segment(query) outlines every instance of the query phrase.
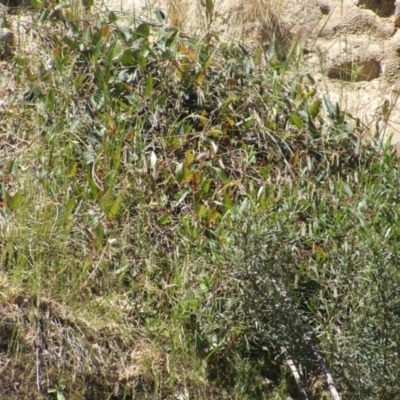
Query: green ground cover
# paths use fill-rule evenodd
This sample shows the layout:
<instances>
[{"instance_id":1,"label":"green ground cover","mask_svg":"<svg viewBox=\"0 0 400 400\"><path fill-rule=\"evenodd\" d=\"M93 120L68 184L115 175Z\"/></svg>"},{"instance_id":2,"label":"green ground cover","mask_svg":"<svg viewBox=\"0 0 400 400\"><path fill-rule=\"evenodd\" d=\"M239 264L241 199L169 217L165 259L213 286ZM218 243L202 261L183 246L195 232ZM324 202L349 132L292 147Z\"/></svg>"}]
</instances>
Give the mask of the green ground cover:
<instances>
[{"instance_id":1,"label":"green ground cover","mask_svg":"<svg viewBox=\"0 0 400 400\"><path fill-rule=\"evenodd\" d=\"M313 78L301 69L301 48L294 43L284 56L273 39L266 48L247 49L239 44L223 42L211 32L202 38L190 38L163 24L140 23L122 24L115 14L100 15L90 22L75 21L66 14L41 13L35 21L35 29L47 39L40 55L18 55L12 60L14 77L26 90L0 117L8 132L1 138L2 188L0 274L0 393L4 399L38 398L77 399L330 399L324 366L328 369L342 399L394 399L400 396L397 375L400 368L399 225L400 182L397 153L369 139L363 125L314 90ZM43 34L53 27L50 38Z\"/></svg>"}]
</instances>

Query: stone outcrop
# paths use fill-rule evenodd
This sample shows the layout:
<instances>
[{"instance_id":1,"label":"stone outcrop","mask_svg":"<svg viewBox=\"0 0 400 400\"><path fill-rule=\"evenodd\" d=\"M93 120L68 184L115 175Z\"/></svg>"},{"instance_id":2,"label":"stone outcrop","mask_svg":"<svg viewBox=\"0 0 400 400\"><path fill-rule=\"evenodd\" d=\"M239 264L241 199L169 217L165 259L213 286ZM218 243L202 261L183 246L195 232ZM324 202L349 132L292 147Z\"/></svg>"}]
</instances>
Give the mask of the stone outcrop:
<instances>
[{"instance_id":1,"label":"stone outcrop","mask_svg":"<svg viewBox=\"0 0 400 400\"><path fill-rule=\"evenodd\" d=\"M325 6L330 9L328 14L324 14L319 23L313 31L312 37L308 38L305 45L310 50L305 61L319 78L321 91L323 86L333 100L337 101L353 115L359 116L366 125L370 127L373 132L379 127L380 133L383 138L387 138L389 134L393 134L392 143L400 142L400 110L397 105L397 87L400 80L400 48L399 44L400 34L396 25L397 5L392 1L358 0L360 1L344 0L340 2L325 0ZM382 108L385 101L389 101L391 113L388 118L382 114Z\"/></svg>"}]
</instances>

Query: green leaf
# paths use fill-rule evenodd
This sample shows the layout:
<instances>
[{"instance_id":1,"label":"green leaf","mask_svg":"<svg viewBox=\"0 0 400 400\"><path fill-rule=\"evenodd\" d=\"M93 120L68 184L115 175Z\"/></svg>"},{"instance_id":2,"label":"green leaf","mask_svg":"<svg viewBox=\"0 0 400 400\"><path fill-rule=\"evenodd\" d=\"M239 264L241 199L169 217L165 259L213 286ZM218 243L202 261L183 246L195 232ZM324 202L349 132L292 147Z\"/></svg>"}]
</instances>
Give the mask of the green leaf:
<instances>
[{"instance_id":1,"label":"green leaf","mask_svg":"<svg viewBox=\"0 0 400 400\"><path fill-rule=\"evenodd\" d=\"M162 96L157 99L157 102L160 107L164 107L166 104L168 99L169 98L165 95Z\"/></svg>"},{"instance_id":2,"label":"green leaf","mask_svg":"<svg viewBox=\"0 0 400 400\"><path fill-rule=\"evenodd\" d=\"M124 197L125 192L122 192L115 200L112 205L109 211L107 216L110 218L114 219L117 215L122 201Z\"/></svg>"},{"instance_id":3,"label":"green leaf","mask_svg":"<svg viewBox=\"0 0 400 400\"><path fill-rule=\"evenodd\" d=\"M336 104L336 108L335 119L336 117L335 123L336 121L338 125L342 125L344 123L345 117L344 113L341 112L340 107L338 101Z\"/></svg>"},{"instance_id":4,"label":"green leaf","mask_svg":"<svg viewBox=\"0 0 400 400\"><path fill-rule=\"evenodd\" d=\"M232 209L233 208L233 204L230 197L229 193L226 190L223 195L223 199L224 211L225 213Z\"/></svg>"},{"instance_id":5,"label":"green leaf","mask_svg":"<svg viewBox=\"0 0 400 400\"><path fill-rule=\"evenodd\" d=\"M66 400L65 397L62 392L58 391L57 392L57 400Z\"/></svg>"},{"instance_id":6,"label":"green leaf","mask_svg":"<svg viewBox=\"0 0 400 400\"><path fill-rule=\"evenodd\" d=\"M82 0L82 5L87 8L88 7L90 7L94 5L94 0Z\"/></svg>"},{"instance_id":7,"label":"green leaf","mask_svg":"<svg viewBox=\"0 0 400 400\"><path fill-rule=\"evenodd\" d=\"M76 162L72 162L69 166L67 172L67 177L70 178L75 176L76 174L78 163Z\"/></svg>"},{"instance_id":8,"label":"green leaf","mask_svg":"<svg viewBox=\"0 0 400 400\"><path fill-rule=\"evenodd\" d=\"M291 114L289 118L291 123L295 126L300 129L303 127L303 123L302 119L298 116L294 114Z\"/></svg>"},{"instance_id":9,"label":"green leaf","mask_svg":"<svg viewBox=\"0 0 400 400\"><path fill-rule=\"evenodd\" d=\"M205 179L201 186L201 193L199 194L203 195L208 193L211 185L211 179Z\"/></svg>"},{"instance_id":10,"label":"green leaf","mask_svg":"<svg viewBox=\"0 0 400 400\"><path fill-rule=\"evenodd\" d=\"M124 51L121 44L117 38L116 40L114 40L110 47L107 58L107 63L110 64L114 61L118 59L124 52Z\"/></svg>"},{"instance_id":11,"label":"green leaf","mask_svg":"<svg viewBox=\"0 0 400 400\"><path fill-rule=\"evenodd\" d=\"M158 21L162 24L164 24L166 21L166 17L164 12L159 9L157 9L156 11L155 9L155 14Z\"/></svg>"},{"instance_id":12,"label":"green leaf","mask_svg":"<svg viewBox=\"0 0 400 400\"><path fill-rule=\"evenodd\" d=\"M311 133L316 137L320 137L320 133L314 124L310 115L308 115L308 128Z\"/></svg>"},{"instance_id":13,"label":"green leaf","mask_svg":"<svg viewBox=\"0 0 400 400\"><path fill-rule=\"evenodd\" d=\"M150 94L152 92L153 88L153 78L151 74L150 73L147 77L146 82L146 94Z\"/></svg>"},{"instance_id":14,"label":"green leaf","mask_svg":"<svg viewBox=\"0 0 400 400\"><path fill-rule=\"evenodd\" d=\"M96 235L95 242L96 246L98 249L102 249L104 247L103 243L104 237L104 230L103 225L102 223L98 223L96 227Z\"/></svg>"},{"instance_id":15,"label":"green leaf","mask_svg":"<svg viewBox=\"0 0 400 400\"><path fill-rule=\"evenodd\" d=\"M318 99L314 101L309 108L309 113L313 119L317 117L320 111L321 104L322 104L321 100Z\"/></svg>"},{"instance_id":16,"label":"green leaf","mask_svg":"<svg viewBox=\"0 0 400 400\"><path fill-rule=\"evenodd\" d=\"M150 27L147 23L143 23L139 25L135 31L136 35L139 37L143 37L148 38L150 35Z\"/></svg>"},{"instance_id":17,"label":"green leaf","mask_svg":"<svg viewBox=\"0 0 400 400\"><path fill-rule=\"evenodd\" d=\"M75 195L71 195L70 200L69 198L67 205L66 203L65 210L67 215L70 215L75 208L76 204L76 197Z\"/></svg>"},{"instance_id":18,"label":"green leaf","mask_svg":"<svg viewBox=\"0 0 400 400\"><path fill-rule=\"evenodd\" d=\"M197 216L202 217L206 215L207 211L206 207L203 205L197 205L195 208L195 212Z\"/></svg>"},{"instance_id":19,"label":"green leaf","mask_svg":"<svg viewBox=\"0 0 400 400\"><path fill-rule=\"evenodd\" d=\"M342 186L346 194L350 197L354 196L353 195L353 193L349 185L344 182L342 182Z\"/></svg>"},{"instance_id":20,"label":"green leaf","mask_svg":"<svg viewBox=\"0 0 400 400\"><path fill-rule=\"evenodd\" d=\"M123 66L132 66L136 64L136 59L135 59L133 51L130 49L124 51L121 58L121 62Z\"/></svg>"},{"instance_id":21,"label":"green leaf","mask_svg":"<svg viewBox=\"0 0 400 400\"><path fill-rule=\"evenodd\" d=\"M40 23L43 24L45 23L48 18L48 17L50 14L49 9L44 9L46 10L43 10L39 18ZM57 20L57 15L60 15L58 14L54 14L56 15L55 17ZM53 13L52 15L54 15Z\"/></svg>"},{"instance_id":22,"label":"green leaf","mask_svg":"<svg viewBox=\"0 0 400 400\"><path fill-rule=\"evenodd\" d=\"M108 16L111 23L113 23L117 21L118 19L118 18L115 13L111 11L109 14L109 16Z\"/></svg>"},{"instance_id":23,"label":"green leaf","mask_svg":"<svg viewBox=\"0 0 400 400\"><path fill-rule=\"evenodd\" d=\"M276 54L276 42L275 33L274 35L271 42L265 55L266 55L266 59L269 60Z\"/></svg>"},{"instance_id":24,"label":"green leaf","mask_svg":"<svg viewBox=\"0 0 400 400\"><path fill-rule=\"evenodd\" d=\"M176 201L177 199L177 203L175 205L176 208L180 203L182 203L184 199L185 199L187 195L191 193L191 191L187 188L183 190L176 195L175 196Z\"/></svg>"},{"instance_id":25,"label":"green leaf","mask_svg":"<svg viewBox=\"0 0 400 400\"><path fill-rule=\"evenodd\" d=\"M191 173L187 167L184 163L178 163L175 170L175 177L177 180L179 184L183 184L189 182L191 178Z\"/></svg>"},{"instance_id":26,"label":"green leaf","mask_svg":"<svg viewBox=\"0 0 400 400\"><path fill-rule=\"evenodd\" d=\"M22 201L22 195L21 191L20 191L16 193L12 196L6 191L5 194L5 199L7 207L12 210L16 210L21 207Z\"/></svg>"},{"instance_id":27,"label":"green leaf","mask_svg":"<svg viewBox=\"0 0 400 400\"><path fill-rule=\"evenodd\" d=\"M90 25L88 25L85 29L83 33L83 40L86 42L90 42L91 36L92 36L91 29ZM79 33L79 30L78 31Z\"/></svg>"},{"instance_id":28,"label":"green leaf","mask_svg":"<svg viewBox=\"0 0 400 400\"><path fill-rule=\"evenodd\" d=\"M390 113L390 104L389 100L386 99L384 102L384 103L382 107L382 114L384 117L388 117Z\"/></svg>"},{"instance_id":29,"label":"green leaf","mask_svg":"<svg viewBox=\"0 0 400 400\"><path fill-rule=\"evenodd\" d=\"M323 100L326 108L328 112L329 118L332 120L336 120L336 114L335 109L329 98L324 94L323 96Z\"/></svg>"},{"instance_id":30,"label":"green leaf","mask_svg":"<svg viewBox=\"0 0 400 400\"><path fill-rule=\"evenodd\" d=\"M92 199L96 199L98 198L99 190L94 180L91 175L88 177L89 183L89 184L91 191Z\"/></svg>"},{"instance_id":31,"label":"green leaf","mask_svg":"<svg viewBox=\"0 0 400 400\"><path fill-rule=\"evenodd\" d=\"M44 2L44 0L31 0L31 3L32 5L36 10L41 8L43 6Z\"/></svg>"},{"instance_id":32,"label":"green leaf","mask_svg":"<svg viewBox=\"0 0 400 400\"><path fill-rule=\"evenodd\" d=\"M202 6L205 7L208 12L212 12L214 9L214 1L212 0L202 0L201 3Z\"/></svg>"},{"instance_id":33,"label":"green leaf","mask_svg":"<svg viewBox=\"0 0 400 400\"><path fill-rule=\"evenodd\" d=\"M169 222L170 224L171 217L170 215L166 215L162 217L157 220L157 222L158 224L163 226L168 224Z\"/></svg>"},{"instance_id":34,"label":"green leaf","mask_svg":"<svg viewBox=\"0 0 400 400\"><path fill-rule=\"evenodd\" d=\"M224 182L228 179L228 178L224 171L222 169L215 167L213 168L214 170L217 174L223 183Z\"/></svg>"},{"instance_id":35,"label":"green leaf","mask_svg":"<svg viewBox=\"0 0 400 400\"><path fill-rule=\"evenodd\" d=\"M179 32L180 31L176 30L172 32L168 39L167 39L165 44L166 48L166 49L170 49L170 50L174 49L178 38L178 34Z\"/></svg>"},{"instance_id":36,"label":"green leaf","mask_svg":"<svg viewBox=\"0 0 400 400\"><path fill-rule=\"evenodd\" d=\"M236 96L232 96L225 100L222 106L222 112L225 112L231 104L236 102L241 99L240 98Z\"/></svg>"},{"instance_id":37,"label":"green leaf","mask_svg":"<svg viewBox=\"0 0 400 400\"><path fill-rule=\"evenodd\" d=\"M138 57L138 65L143 68L146 66L148 58L142 54Z\"/></svg>"}]
</instances>

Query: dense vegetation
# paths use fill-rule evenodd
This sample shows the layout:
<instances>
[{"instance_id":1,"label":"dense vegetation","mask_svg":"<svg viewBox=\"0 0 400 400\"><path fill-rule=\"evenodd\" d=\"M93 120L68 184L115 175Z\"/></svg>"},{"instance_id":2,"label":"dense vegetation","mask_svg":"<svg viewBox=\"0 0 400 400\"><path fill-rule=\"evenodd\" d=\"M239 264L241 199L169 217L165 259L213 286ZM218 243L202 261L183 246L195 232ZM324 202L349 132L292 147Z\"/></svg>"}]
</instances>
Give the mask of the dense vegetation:
<instances>
[{"instance_id":1,"label":"dense vegetation","mask_svg":"<svg viewBox=\"0 0 400 400\"><path fill-rule=\"evenodd\" d=\"M274 40L265 48L246 49L242 45L224 42L211 32L201 38L190 38L166 26L159 12L160 24L141 23L123 24L114 13L87 22L74 21L67 13L45 11L35 21L34 29L43 40L41 56L21 54L13 58L14 80L25 90L0 116L0 124L8 128L1 138L2 187L0 275L1 317L0 332L0 398L115 399L243 399L330 398L323 366L329 370L342 399L394 399L400 395L398 346L400 342L399 225L400 182L397 153L370 140L363 126L315 90L312 77L301 71L301 50L294 42L284 55Z\"/></svg>"}]
</instances>

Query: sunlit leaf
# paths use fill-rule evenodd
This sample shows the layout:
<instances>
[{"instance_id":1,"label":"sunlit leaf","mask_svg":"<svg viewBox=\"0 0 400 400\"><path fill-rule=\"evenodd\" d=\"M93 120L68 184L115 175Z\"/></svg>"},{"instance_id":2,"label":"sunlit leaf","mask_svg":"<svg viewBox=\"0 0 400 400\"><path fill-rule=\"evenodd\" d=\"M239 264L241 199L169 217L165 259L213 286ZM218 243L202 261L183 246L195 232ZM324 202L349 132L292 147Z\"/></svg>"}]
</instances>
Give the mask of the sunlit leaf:
<instances>
[{"instance_id":1,"label":"sunlit leaf","mask_svg":"<svg viewBox=\"0 0 400 400\"><path fill-rule=\"evenodd\" d=\"M68 166L67 177L69 178L74 177L76 174L78 164L77 162L73 162Z\"/></svg>"},{"instance_id":2,"label":"sunlit leaf","mask_svg":"<svg viewBox=\"0 0 400 400\"><path fill-rule=\"evenodd\" d=\"M294 154L290 157L289 163L294 167L296 167L298 163L299 159L299 152L297 149Z\"/></svg>"},{"instance_id":3,"label":"sunlit leaf","mask_svg":"<svg viewBox=\"0 0 400 400\"><path fill-rule=\"evenodd\" d=\"M180 184L181 181L183 176L183 172L184 164L182 163L178 163L176 166L175 170L174 175L176 179Z\"/></svg>"},{"instance_id":4,"label":"sunlit leaf","mask_svg":"<svg viewBox=\"0 0 400 400\"><path fill-rule=\"evenodd\" d=\"M228 179L228 178L224 171L220 168L215 167L213 168L214 170L217 174L223 183L224 182Z\"/></svg>"},{"instance_id":5,"label":"sunlit leaf","mask_svg":"<svg viewBox=\"0 0 400 400\"><path fill-rule=\"evenodd\" d=\"M211 179L205 179L201 186L201 191L203 194L207 194L208 193L210 189L211 183L212 182Z\"/></svg>"},{"instance_id":6,"label":"sunlit leaf","mask_svg":"<svg viewBox=\"0 0 400 400\"><path fill-rule=\"evenodd\" d=\"M150 156L150 167L153 168L156 166L157 161L157 157L154 151L151 151Z\"/></svg>"},{"instance_id":7,"label":"sunlit leaf","mask_svg":"<svg viewBox=\"0 0 400 400\"><path fill-rule=\"evenodd\" d=\"M7 207L12 210L16 210L21 207L22 201L22 192L20 191L16 192L14 195L10 195L6 190L5 193L5 202Z\"/></svg>"},{"instance_id":8,"label":"sunlit leaf","mask_svg":"<svg viewBox=\"0 0 400 400\"><path fill-rule=\"evenodd\" d=\"M203 205L198 205L196 206L195 207L195 212L197 216L202 217L206 215L207 211L206 207Z\"/></svg>"},{"instance_id":9,"label":"sunlit leaf","mask_svg":"<svg viewBox=\"0 0 400 400\"><path fill-rule=\"evenodd\" d=\"M294 114L291 114L289 118L292 124L295 126L300 129L303 127L303 123L302 119L298 116Z\"/></svg>"},{"instance_id":10,"label":"sunlit leaf","mask_svg":"<svg viewBox=\"0 0 400 400\"><path fill-rule=\"evenodd\" d=\"M94 180L90 174L88 178L90 188L91 190L91 194L93 199L97 199L99 194L99 189L96 184Z\"/></svg>"},{"instance_id":11,"label":"sunlit leaf","mask_svg":"<svg viewBox=\"0 0 400 400\"><path fill-rule=\"evenodd\" d=\"M343 182L342 181L342 186L345 192L349 197L353 196L353 193L350 187L347 183Z\"/></svg>"},{"instance_id":12,"label":"sunlit leaf","mask_svg":"<svg viewBox=\"0 0 400 400\"><path fill-rule=\"evenodd\" d=\"M146 94L150 94L152 92L153 88L153 78L151 74L150 73L147 77L146 82Z\"/></svg>"},{"instance_id":13,"label":"sunlit leaf","mask_svg":"<svg viewBox=\"0 0 400 400\"><path fill-rule=\"evenodd\" d=\"M221 218L221 214L215 209L211 209L208 215L207 221L209 224L213 222L217 219Z\"/></svg>"},{"instance_id":14,"label":"sunlit leaf","mask_svg":"<svg viewBox=\"0 0 400 400\"><path fill-rule=\"evenodd\" d=\"M318 99L314 101L309 108L309 114L310 114L312 118L316 118L318 115L320 111L321 104L322 104L321 100Z\"/></svg>"},{"instance_id":15,"label":"sunlit leaf","mask_svg":"<svg viewBox=\"0 0 400 400\"><path fill-rule=\"evenodd\" d=\"M189 193L190 195L191 191L189 189L185 189L183 190L174 197L178 200L176 201L175 207L179 206L184 200Z\"/></svg>"},{"instance_id":16,"label":"sunlit leaf","mask_svg":"<svg viewBox=\"0 0 400 400\"><path fill-rule=\"evenodd\" d=\"M100 35L103 37L107 37L109 35L110 29L110 27L107 23L103 25L100 30Z\"/></svg>"},{"instance_id":17,"label":"sunlit leaf","mask_svg":"<svg viewBox=\"0 0 400 400\"><path fill-rule=\"evenodd\" d=\"M175 170L175 177L180 185L188 182L191 180L191 173L190 171L185 164L186 163L178 163Z\"/></svg>"},{"instance_id":18,"label":"sunlit leaf","mask_svg":"<svg viewBox=\"0 0 400 400\"><path fill-rule=\"evenodd\" d=\"M296 86L296 94L295 98L302 98L304 97L303 88L302 82L298 82Z\"/></svg>"},{"instance_id":19,"label":"sunlit leaf","mask_svg":"<svg viewBox=\"0 0 400 400\"><path fill-rule=\"evenodd\" d=\"M107 63L111 64L110 63L120 58L121 56L124 52L124 50L122 46L120 41L116 39L117 40L114 40L110 47L110 49L107 58Z\"/></svg>"},{"instance_id":20,"label":"sunlit leaf","mask_svg":"<svg viewBox=\"0 0 400 400\"><path fill-rule=\"evenodd\" d=\"M204 81L205 77L205 75L203 71L199 71L196 75L194 79L194 82L199 85Z\"/></svg>"},{"instance_id":21,"label":"sunlit leaf","mask_svg":"<svg viewBox=\"0 0 400 400\"><path fill-rule=\"evenodd\" d=\"M170 224L171 217L170 215L166 215L162 217L157 220L157 222L158 224L163 226L168 224L169 222Z\"/></svg>"},{"instance_id":22,"label":"sunlit leaf","mask_svg":"<svg viewBox=\"0 0 400 400\"><path fill-rule=\"evenodd\" d=\"M156 11L155 9L155 13L157 20L161 23L165 23L166 19L166 16L164 12L159 9L157 9Z\"/></svg>"},{"instance_id":23,"label":"sunlit leaf","mask_svg":"<svg viewBox=\"0 0 400 400\"><path fill-rule=\"evenodd\" d=\"M68 202L65 207L66 212L69 214L75 209L76 203L76 197L75 195L71 195L68 201Z\"/></svg>"},{"instance_id":24,"label":"sunlit leaf","mask_svg":"<svg viewBox=\"0 0 400 400\"><path fill-rule=\"evenodd\" d=\"M198 185L200 182L201 178L201 174L196 171L195 170L192 174L192 180L194 184Z\"/></svg>"},{"instance_id":25,"label":"sunlit leaf","mask_svg":"<svg viewBox=\"0 0 400 400\"><path fill-rule=\"evenodd\" d=\"M190 166L193 162L195 159L195 155L192 151L188 151L186 154L186 158L185 160L186 166Z\"/></svg>"},{"instance_id":26,"label":"sunlit leaf","mask_svg":"<svg viewBox=\"0 0 400 400\"><path fill-rule=\"evenodd\" d=\"M63 393L58 390L57 391L57 400L66 400L64 395L63 394Z\"/></svg>"},{"instance_id":27,"label":"sunlit leaf","mask_svg":"<svg viewBox=\"0 0 400 400\"><path fill-rule=\"evenodd\" d=\"M230 105L233 103L237 102L239 99L239 97L234 97L232 96L225 100L222 106L222 110L225 111L229 106Z\"/></svg>"},{"instance_id":28,"label":"sunlit leaf","mask_svg":"<svg viewBox=\"0 0 400 400\"><path fill-rule=\"evenodd\" d=\"M31 0L30 2L35 9L39 9L43 6L44 2L44 0Z\"/></svg>"},{"instance_id":29,"label":"sunlit leaf","mask_svg":"<svg viewBox=\"0 0 400 400\"><path fill-rule=\"evenodd\" d=\"M224 212L226 212L232 209L233 208L233 204L232 202L228 191L225 191L223 195L223 198Z\"/></svg>"},{"instance_id":30,"label":"sunlit leaf","mask_svg":"<svg viewBox=\"0 0 400 400\"><path fill-rule=\"evenodd\" d=\"M96 235L95 240L96 246L98 249L102 249L104 245L103 246L104 234L104 228L102 223L98 223L96 227Z\"/></svg>"},{"instance_id":31,"label":"sunlit leaf","mask_svg":"<svg viewBox=\"0 0 400 400\"><path fill-rule=\"evenodd\" d=\"M226 115L225 118L225 119L230 126L234 126L235 125L235 121L233 119Z\"/></svg>"},{"instance_id":32,"label":"sunlit leaf","mask_svg":"<svg viewBox=\"0 0 400 400\"><path fill-rule=\"evenodd\" d=\"M206 110L202 110L202 111L199 117L199 121L200 123L203 127L207 125L208 121L207 117L206 119L207 113L207 111Z\"/></svg>"},{"instance_id":33,"label":"sunlit leaf","mask_svg":"<svg viewBox=\"0 0 400 400\"><path fill-rule=\"evenodd\" d=\"M174 30L166 41L165 45L168 50L172 50L175 48L176 44L178 38L179 30Z\"/></svg>"},{"instance_id":34,"label":"sunlit leaf","mask_svg":"<svg viewBox=\"0 0 400 400\"><path fill-rule=\"evenodd\" d=\"M33 82L37 80L37 76L34 73L30 67L29 67L25 70L27 78L31 82Z\"/></svg>"},{"instance_id":35,"label":"sunlit leaf","mask_svg":"<svg viewBox=\"0 0 400 400\"><path fill-rule=\"evenodd\" d=\"M125 194L123 191L115 200L112 205L108 212L108 217L113 219L117 216L120 206Z\"/></svg>"}]
</instances>

